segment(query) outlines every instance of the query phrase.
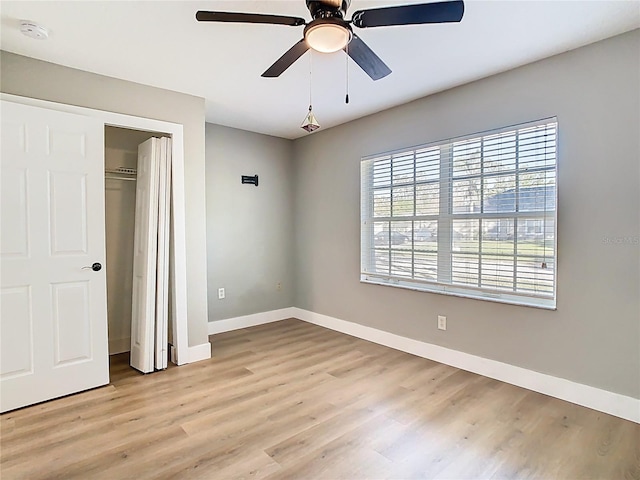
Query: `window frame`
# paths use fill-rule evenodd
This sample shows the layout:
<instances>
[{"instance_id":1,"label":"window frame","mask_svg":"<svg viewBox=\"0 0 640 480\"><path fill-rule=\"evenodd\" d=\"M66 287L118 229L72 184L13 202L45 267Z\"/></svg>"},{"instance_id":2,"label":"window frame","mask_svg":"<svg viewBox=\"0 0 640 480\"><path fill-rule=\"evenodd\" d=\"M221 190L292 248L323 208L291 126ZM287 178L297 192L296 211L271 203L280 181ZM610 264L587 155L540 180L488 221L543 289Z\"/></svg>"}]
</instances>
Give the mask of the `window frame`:
<instances>
[{"instance_id":1,"label":"window frame","mask_svg":"<svg viewBox=\"0 0 640 480\"><path fill-rule=\"evenodd\" d=\"M447 139L362 157L360 178L361 184L361 265L360 282L497 302L555 310L557 303L558 269L558 176L559 154L559 126L556 116ZM486 138L511 133L520 136L520 131L534 127L547 127L554 123L555 131L553 165L526 169L519 166L520 156L519 145L516 141L514 169L485 173L484 166L489 162L482 151L479 164L480 173L466 175L480 180L481 204L479 211L470 213L454 213L454 180L465 179L454 175L454 146L468 140L477 140L484 144ZM453 250L453 225L455 220L478 220L479 235L477 256L478 284L482 285L482 220L501 218L514 220L512 228L514 252L503 256L513 259L514 279L512 290L452 283ZM518 258L534 258L540 255L518 254L517 248L519 231L518 220L526 221L531 219L553 224L553 254L548 257L553 266L553 292L547 295L535 292L517 291ZM413 215L394 215L393 206L394 188L403 186L394 183L393 168L393 156L413 156L413 181L405 184L413 189ZM514 181L518 186L514 191L515 210L503 212L484 212L484 178L513 175ZM553 179L553 197L546 197L550 184L543 183L545 204L543 210L519 211L520 193L520 178L523 172L547 174L551 172ZM397 250L411 253L411 277L393 275L393 222L411 222L410 250ZM389 224L386 248L376 248L389 253L389 265L388 274L367 271L370 264L375 266L376 236L374 222L385 222ZM417 215L416 186L436 183L439 187L438 214ZM436 179L416 181L416 152L425 152L439 148L439 173ZM427 222L437 222L436 251L415 250L415 222ZM415 252L436 254L436 281L415 278ZM375 192L384 189L389 191L389 215L375 217L374 210ZM384 161L385 157L389 159L389 179L387 184L376 187L373 169L376 161ZM548 201L553 201L553 210L549 209ZM443 161L445 150L450 157Z\"/></svg>"}]
</instances>

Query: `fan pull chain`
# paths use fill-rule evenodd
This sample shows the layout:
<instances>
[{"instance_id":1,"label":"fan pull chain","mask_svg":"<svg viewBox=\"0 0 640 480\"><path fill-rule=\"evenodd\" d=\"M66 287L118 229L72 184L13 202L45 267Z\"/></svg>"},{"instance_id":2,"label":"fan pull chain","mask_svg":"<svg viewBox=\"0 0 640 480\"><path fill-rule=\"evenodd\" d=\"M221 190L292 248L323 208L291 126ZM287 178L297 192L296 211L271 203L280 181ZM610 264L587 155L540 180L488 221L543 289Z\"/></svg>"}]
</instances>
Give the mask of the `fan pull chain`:
<instances>
[{"instance_id":1,"label":"fan pull chain","mask_svg":"<svg viewBox=\"0 0 640 480\"><path fill-rule=\"evenodd\" d=\"M345 103L349 105L349 56L348 51L349 47L349 43L347 42L345 49L347 55L346 56L346 90Z\"/></svg>"},{"instance_id":2,"label":"fan pull chain","mask_svg":"<svg viewBox=\"0 0 640 480\"><path fill-rule=\"evenodd\" d=\"M313 53L311 50L309 56L310 60L309 65L310 78L309 99L309 109L311 112L312 104L312 78L313 58Z\"/></svg>"}]
</instances>

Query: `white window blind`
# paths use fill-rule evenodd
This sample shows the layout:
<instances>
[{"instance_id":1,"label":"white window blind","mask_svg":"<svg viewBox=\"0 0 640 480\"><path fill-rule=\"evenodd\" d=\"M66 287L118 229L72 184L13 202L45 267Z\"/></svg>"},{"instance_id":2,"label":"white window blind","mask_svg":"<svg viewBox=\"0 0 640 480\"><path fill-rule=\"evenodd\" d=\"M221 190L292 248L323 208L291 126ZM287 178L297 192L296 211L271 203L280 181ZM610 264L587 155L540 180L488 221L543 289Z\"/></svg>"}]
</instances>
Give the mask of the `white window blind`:
<instances>
[{"instance_id":1,"label":"white window blind","mask_svg":"<svg viewBox=\"0 0 640 480\"><path fill-rule=\"evenodd\" d=\"M556 290L556 214L557 120L553 118L526 124L363 158L361 165L361 281L549 308L555 308Z\"/></svg>"}]
</instances>

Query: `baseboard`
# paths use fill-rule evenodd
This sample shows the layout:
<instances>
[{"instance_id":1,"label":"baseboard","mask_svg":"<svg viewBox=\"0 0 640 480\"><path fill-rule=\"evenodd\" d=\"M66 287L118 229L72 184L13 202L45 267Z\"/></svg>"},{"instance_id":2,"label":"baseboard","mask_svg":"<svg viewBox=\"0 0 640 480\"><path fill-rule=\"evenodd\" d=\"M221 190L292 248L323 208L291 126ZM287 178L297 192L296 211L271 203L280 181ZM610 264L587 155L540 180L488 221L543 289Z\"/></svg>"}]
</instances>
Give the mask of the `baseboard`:
<instances>
[{"instance_id":1,"label":"baseboard","mask_svg":"<svg viewBox=\"0 0 640 480\"><path fill-rule=\"evenodd\" d=\"M640 424L640 400L575 382L504 363L397 335L370 327L294 307L290 316L314 324L382 345L488 377L544 394L635 422Z\"/></svg>"},{"instance_id":2,"label":"baseboard","mask_svg":"<svg viewBox=\"0 0 640 480\"><path fill-rule=\"evenodd\" d=\"M287 308L237 317L214 321L208 323L208 334L210 335L249 327L273 322L293 317L294 308L292 307Z\"/></svg>"},{"instance_id":3,"label":"baseboard","mask_svg":"<svg viewBox=\"0 0 640 480\"><path fill-rule=\"evenodd\" d=\"M206 343L194 346L188 347L188 359L186 363L191 363L212 358L211 357L211 345L208 341Z\"/></svg>"},{"instance_id":4,"label":"baseboard","mask_svg":"<svg viewBox=\"0 0 640 480\"><path fill-rule=\"evenodd\" d=\"M130 350L131 342L130 336L125 338L119 338L115 339L109 338L109 355L112 355L131 351Z\"/></svg>"}]
</instances>

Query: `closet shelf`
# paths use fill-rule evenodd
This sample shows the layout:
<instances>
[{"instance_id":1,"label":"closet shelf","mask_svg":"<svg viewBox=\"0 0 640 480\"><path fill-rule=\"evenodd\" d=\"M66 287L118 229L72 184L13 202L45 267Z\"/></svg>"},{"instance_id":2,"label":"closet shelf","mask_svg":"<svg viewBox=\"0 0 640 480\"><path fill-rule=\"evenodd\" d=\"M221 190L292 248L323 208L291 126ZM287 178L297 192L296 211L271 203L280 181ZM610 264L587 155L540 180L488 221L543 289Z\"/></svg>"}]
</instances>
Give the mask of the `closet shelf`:
<instances>
[{"instance_id":1,"label":"closet shelf","mask_svg":"<svg viewBox=\"0 0 640 480\"><path fill-rule=\"evenodd\" d=\"M136 181L137 170L134 168L122 167L118 167L114 169L105 169L105 178L121 180L125 180Z\"/></svg>"}]
</instances>

